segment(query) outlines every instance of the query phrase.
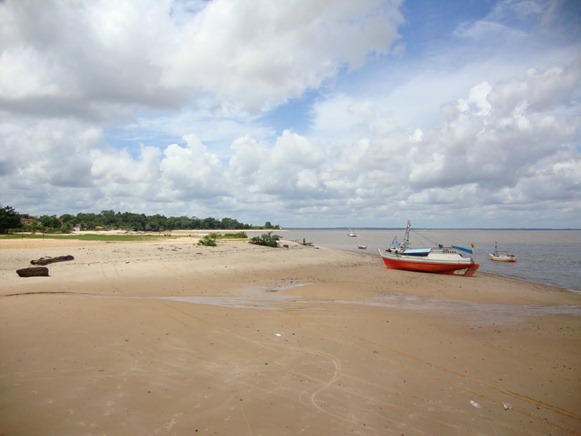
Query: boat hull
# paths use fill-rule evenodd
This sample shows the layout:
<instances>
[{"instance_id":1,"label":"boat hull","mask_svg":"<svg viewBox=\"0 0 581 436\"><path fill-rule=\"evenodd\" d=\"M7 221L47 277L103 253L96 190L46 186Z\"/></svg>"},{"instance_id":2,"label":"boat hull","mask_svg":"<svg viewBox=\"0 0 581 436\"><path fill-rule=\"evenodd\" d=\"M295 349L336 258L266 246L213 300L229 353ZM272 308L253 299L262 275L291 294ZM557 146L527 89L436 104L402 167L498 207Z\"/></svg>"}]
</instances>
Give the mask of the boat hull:
<instances>
[{"instance_id":1,"label":"boat hull","mask_svg":"<svg viewBox=\"0 0 581 436\"><path fill-rule=\"evenodd\" d=\"M491 254L490 255L490 259L494 261L501 262L507 262L511 263L516 262L516 258L512 256L498 256Z\"/></svg>"},{"instance_id":2,"label":"boat hull","mask_svg":"<svg viewBox=\"0 0 581 436\"><path fill-rule=\"evenodd\" d=\"M417 258L413 256L397 255L399 254L380 253L384 263L388 269L392 269L440 274L462 275L468 277L473 275L479 267L479 264L474 263L471 259L463 258L456 260L432 260L428 258Z\"/></svg>"}]
</instances>

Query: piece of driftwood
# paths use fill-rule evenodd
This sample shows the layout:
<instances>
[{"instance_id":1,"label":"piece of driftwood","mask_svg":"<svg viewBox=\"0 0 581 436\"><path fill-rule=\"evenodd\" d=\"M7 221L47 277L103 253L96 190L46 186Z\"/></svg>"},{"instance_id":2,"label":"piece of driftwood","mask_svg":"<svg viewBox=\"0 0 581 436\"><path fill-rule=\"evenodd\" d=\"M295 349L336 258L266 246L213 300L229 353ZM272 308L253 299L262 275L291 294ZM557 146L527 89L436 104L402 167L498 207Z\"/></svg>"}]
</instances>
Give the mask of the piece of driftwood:
<instances>
[{"instance_id":1,"label":"piece of driftwood","mask_svg":"<svg viewBox=\"0 0 581 436\"><path fill-rule=\"evenodd\" d=\"M65 261L74 260L74 257L71 255L65 255L67 256L49 257L42 257L36 260L31 260L31 264L36 265L46 265L51 263Z\"/></svg>"},{"instance_id":2,"label":"piece of driftwood","mask_svg":"<svg viewBox=\"0 0 581 436\"><path fill-rule=\"evenodd\" d=\"M16 270L17 274L21 277L25 277L44 276L48 277L49 275L49 271L47 267L39 266L35 267L32 267L24 268Z\"/></svg>"}]
</instances>

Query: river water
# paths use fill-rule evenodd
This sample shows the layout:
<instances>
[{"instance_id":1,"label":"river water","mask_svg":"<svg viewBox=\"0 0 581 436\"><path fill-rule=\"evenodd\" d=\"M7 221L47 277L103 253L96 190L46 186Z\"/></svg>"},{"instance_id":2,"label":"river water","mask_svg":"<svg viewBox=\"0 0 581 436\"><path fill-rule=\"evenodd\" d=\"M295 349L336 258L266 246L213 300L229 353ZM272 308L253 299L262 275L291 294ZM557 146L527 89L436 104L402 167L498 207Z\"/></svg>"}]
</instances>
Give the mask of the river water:
<instances>
[{"instance_id":1,"label":"river water","mask_svg":"<svg viewBox=\"0 0 581 436\"><path fill-rule=\"evenodd\" d=\"M475 246L475 259L480 265L479 271L524 279L529 281L557 286L581 293L581 230L426 230L420 229L411 231L410 237L411 247L430 247L437 243L448 245L458 245L470 248L472 242ZM379 248L384 249L388 247L396 235L400 242L404 235L404 229L352 229L358 237L348 237L350 229L290 229L279 233L283 239L311 242L317 246L377 254ZM517 257L517 263L507 263L491 261L488 254L494 251L495 242L498 242L498 249L508 251ZM366 249L360 250L357 245L366 245Z\"/></svg>"}]
</instances>

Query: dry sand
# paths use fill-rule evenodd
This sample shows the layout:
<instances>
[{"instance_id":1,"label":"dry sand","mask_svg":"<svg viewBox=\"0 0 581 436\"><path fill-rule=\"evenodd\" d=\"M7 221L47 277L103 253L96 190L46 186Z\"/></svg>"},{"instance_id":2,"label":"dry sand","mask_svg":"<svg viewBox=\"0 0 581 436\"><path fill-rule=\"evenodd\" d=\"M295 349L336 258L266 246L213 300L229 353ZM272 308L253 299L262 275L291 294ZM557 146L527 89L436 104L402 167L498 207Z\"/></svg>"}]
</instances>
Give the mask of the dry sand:
<instances>
[{"instance_id":1,"label":"dry sand","mask_svg":"<svg viewBox=\"0 0 581 436\"><path fill-rule=\"evenodd\" d=\"M564 290L479 273L470 278L434 275L387 270L377 256L290 244L289 248L270 249L241 242L226 242L215 248L195 246L195 238L165 238L155 242L114 243L43 240L0 240L0 434L5 435L174 435L209 434L263 435L424 434L452 435L483 434L581 434L581 296ZM74 255L74 261L49 264L50 277L19 278L15 271L42 256L59 256Z\"/></svg>"}]
</instances>

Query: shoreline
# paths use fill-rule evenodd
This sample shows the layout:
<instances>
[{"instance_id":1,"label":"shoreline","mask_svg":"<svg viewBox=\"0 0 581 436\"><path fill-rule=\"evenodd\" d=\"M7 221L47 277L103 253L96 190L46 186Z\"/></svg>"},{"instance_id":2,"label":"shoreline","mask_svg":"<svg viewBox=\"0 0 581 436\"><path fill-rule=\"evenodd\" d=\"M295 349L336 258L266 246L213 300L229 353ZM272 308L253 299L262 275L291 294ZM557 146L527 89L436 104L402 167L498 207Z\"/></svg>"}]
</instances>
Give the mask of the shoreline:
<instances>
[{"instance_id":1,"label":"shoreline","mask_svg":"<svg viewBox=\"0 0 581 436\"><path fill-rule=\"evenodd\" d=\"M119 230L105 231L82 231L64 235L55 235L63 237L55 238L22 238L0 239L0 253L5 249L25 249L45 247L49 248L75 246L80 246L86 244L136 244L169 242L174 241L178 243L190 243L194 244L205 235L213 233L234 233L243 231L253 233L264 233L266 230L234 230L228 231L208 229L204 230L179 230L165 238L163 232L127 232ZM581 296L581 290L547 282L536 281L518 276L480 270L476 273L483 276L497 277L508 280L515 280L534 285L544 286L557 290L569 292ZM160 238L149 241L96 241L73 239L79 235L129 235L142 235ZM320 246L311 244L311 248L322 248L376 258L377 254L370 252L364 252L355 250ZM287 240L281 239L280 244L303 245L297 240ZM221 240L221 243L234 242L226 240ZM284 229L276 232L284 232L288 230ZM72 239L66 239L68 235ZM20 243L14 241L22 241Z\"/></svg>"},{"instance_id":2,"label":"shoreline","mask_svg":"<svg viewBox=\"0 0 581 436\"><path fill-rule=\"evenodd\" d=\"M189 434L193 433L306 434L499 433L581 433L581 388L578 375L581 369L581 296L566 289L478 272L472 277L444 276L389 270L373 254L303 246L288 240L289 248L268 248L237 241L219 241L219 247L196 246L194 237L138 242L105 242L46 239L19 245L0 241L0 279L3 284L0 294L0 432L8 434L71 433ZM49 264L50 277L19 278L14 271L38 257L72 255L75 260Z\"/></svg>"},{"instance_id":3,"label":"shoreline","mask_svg":"<svg viewBox=\"0 0 581 436\"><path fill-rule=\"evenodd\" d=\"M220 233L224 234L233 233L244 232L248 233L250 237L255 234L273 232L281 232L283 237L285 232L294 232L298 230L328 230L333 231L338 229L333 228L331 229L282 229L278 230L258 229L243 229L223 230L219 229L175 230L168 232L142 232L117 230L87 231L79 231L68 234L47 234L48 238L45 239L43 233L41 238L29 238L32 240L69 240L75 240L76 236L94 235L115 236L138 236L151 237L152 241L125 241L129 243L146 242L153 242L167 238L171 240L186 238L194 238L194 242L206 235L213 233ZM483 268L485 259L480 259L481 268L478 270L480 274L487 274L504 278L520 280L533 284L539 284L551 287L558 288L580 295L581 295L581 288L574 288L561 283L550 280L538 278L529 278L522 275L509 273L505 274L499 271L491 271L487 268ZM351 248L339 247L332 244L327 246L324 243L319 246L329 249L333 249L366 255L376 255L373 251L362 251ZM285 241L292 244L301 243L300 238ZM3 242L12 241L16 240L16 237L11 239L0 239L0 250ZM540 229L543 230L552 230L571 231L571 229ZM109 243L118 242L124 242L119 240L105 241ZM475 229L478 230L486 230L495 231L500 229ZM309 244L319 248L318 245L309 242ZM523 229L533 231L539 229ZM474 229L459 229L469 231ZM23 241L28 238L19 238Z\"/></svg>"}]
</instances>

